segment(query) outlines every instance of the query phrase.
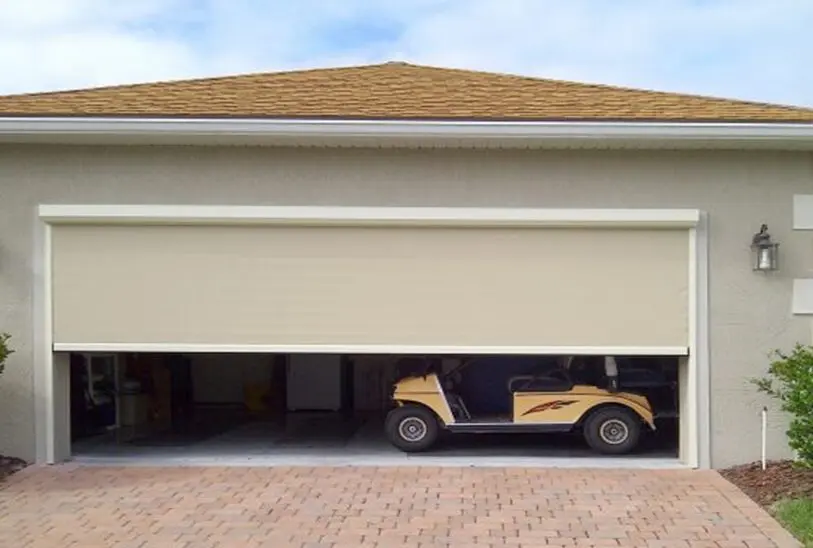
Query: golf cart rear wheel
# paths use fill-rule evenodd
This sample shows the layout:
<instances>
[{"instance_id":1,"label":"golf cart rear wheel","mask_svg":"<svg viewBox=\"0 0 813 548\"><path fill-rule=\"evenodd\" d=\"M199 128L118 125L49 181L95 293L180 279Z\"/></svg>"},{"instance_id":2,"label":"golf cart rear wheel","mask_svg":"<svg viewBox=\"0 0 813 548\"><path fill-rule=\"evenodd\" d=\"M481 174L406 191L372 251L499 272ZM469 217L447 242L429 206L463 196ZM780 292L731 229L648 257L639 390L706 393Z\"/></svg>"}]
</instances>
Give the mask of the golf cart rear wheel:
<instances>
[{"instance_id":1,"label":"golf cart rear wheel","mask_svg":"<svg viewBox=\"0 0 813 548\"><path fill-rule=\"evenodd\" d=\"M404 405L389 412L385 425L386 434L390 442L395 446L405 452L418 452L427 450L434 444L438 436L439 428L437 419L431 411L424 407L417 405Z\"/></svg>"},{"instance_id":2,"label":"golf cart rear wheel","mask_svg":"<svg viewBox=\"0 0 813 548\"><path fill-rule=\"evenodd\" d=\"M607 407L600 408L589 415L584 424L583 430L586 441L592 449L605 454L623 454L631 452L637 446L641 431L641 421L635 413L622 407Z\"/></svg>"}]
</instances>

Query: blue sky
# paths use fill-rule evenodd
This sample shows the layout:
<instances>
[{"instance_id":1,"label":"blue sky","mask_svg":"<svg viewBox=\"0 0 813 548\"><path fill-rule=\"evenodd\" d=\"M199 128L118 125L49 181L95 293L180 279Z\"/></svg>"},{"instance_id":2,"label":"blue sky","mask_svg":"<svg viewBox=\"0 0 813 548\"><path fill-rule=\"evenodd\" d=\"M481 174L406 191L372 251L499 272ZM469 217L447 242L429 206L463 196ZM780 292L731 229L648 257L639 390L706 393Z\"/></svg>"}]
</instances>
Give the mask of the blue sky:
<instances>
[{"instance_id":1,"label":"blue sky","mask_svg":"<svg viewBox=\"0 0 813 548\"><path fill-rule=\"evenodd\" d=\"M264 71L383 62L391 60L524 74L535 76L813 106L813 0L0 0L0 94Z\"/></svg>"}]
</instances>

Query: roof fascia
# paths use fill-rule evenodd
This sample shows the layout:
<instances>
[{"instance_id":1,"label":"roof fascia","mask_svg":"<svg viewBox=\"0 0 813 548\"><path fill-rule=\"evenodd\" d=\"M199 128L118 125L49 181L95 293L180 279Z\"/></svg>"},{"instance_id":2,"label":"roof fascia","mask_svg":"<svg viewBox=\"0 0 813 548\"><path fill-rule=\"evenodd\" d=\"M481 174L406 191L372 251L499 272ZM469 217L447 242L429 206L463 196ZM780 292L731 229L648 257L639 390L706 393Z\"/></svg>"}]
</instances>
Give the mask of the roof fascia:
<instances>
[{"instance_id":1,"label":"roof fascia","mask_svg":"<svg viewBox=\"0 0 813 548\"><path fill-rule=\"evenodd\" d=\"M704 144L746 145L750 148L813 148L813 124L797 123L711 123L683 122L596 122L592 121L560 122L353 120L155 118L97 117L0 117L0 139L5 142L25 142L33 137L39 142L65 142L74 137L121 138L215 138L221 143L231 138L262 137L297 140L322 139L374 138L384 140L427 139L457 142L464 146L468 143L484 142L494 146L510 145L512 141L533 141L543 145L547 141L568 141L611 145L615 142L645 145L660 141L681 145Z\"/></svg>"}]
</instances>

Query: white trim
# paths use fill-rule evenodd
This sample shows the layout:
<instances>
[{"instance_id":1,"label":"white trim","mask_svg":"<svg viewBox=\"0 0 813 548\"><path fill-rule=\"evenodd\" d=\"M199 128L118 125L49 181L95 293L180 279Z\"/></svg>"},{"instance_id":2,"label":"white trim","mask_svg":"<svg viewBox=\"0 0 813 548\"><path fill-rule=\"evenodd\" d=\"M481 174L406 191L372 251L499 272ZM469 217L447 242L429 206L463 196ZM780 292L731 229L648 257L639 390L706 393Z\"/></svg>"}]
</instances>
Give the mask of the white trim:
<instances>
[{"instance_id":1,"label":"white trim","mask_svg":"<svg viewBox=\"0 0 813 548\"><path fill-rule=\"evenodd\" d=\"M494 145L520 140L547 140L586 141L608 145L615 141L645 146L659 140L710 147L716 146L813 147L813 124L803 123L606 122L596 121L563 122L549 121L529 121L525 122L448 120L443 121L369 120L225 119L131 118L101 117L0 117L0 136L7 140L23 140L27 137L38 137L41 141L52 142L79 137L95 137L101 144L113 137L160 139L174 136L188 138L217 137L221 143L240 137L267 137L289 139L327 138L338 139L358 138L393 139L441 139L450 141L475 140Z\"/></svg>"},{"instance_id":2,"label":"white trim","mask_svg":"<svg viewBox=\"0 0 813 548\"><path fill-rule=\"evenodd\" d=\"M219 206L165 205L39 205L39 217L53 224L72 223L160 223L183 224L232 223L345 225L373 224L378 225L508 226L597 226L690 227L698 224L700 212L694 209L574 209L400 207Z\"/></svg>"},{"instance_id":3,"label":"white trim","mask_svg":"<svg viewBox=\"0 0 813 548\"><path fill-rule=\"evenodd\" d=\"M438 392L442 399L447 413L451 420L447 425L456 424L456 420L450 406L444 390L439 380L438 375L434 375L435 382Z\"/></svg>"},{"instance_id":4,"label":"white trim","mask_svg":"<svg viewBox=\"0 0 813 548\"><path fill-rule=\"evenodd\" d=\"M687 399L688 418L681 413L680 429L687 428L690 434L686 438L688 445L683 452L685 463L694 468L699 466L698 411L699 413L698 399L697 359L693 352L687 358L687 368L688 366L686 392L683 396ZM696 346L698 331L697 312L698 308L697 295L697 231L694 227L689 232L688 248L689 254L688 279L689 283L688 300L688 326L690 345Z\"/></svg>"},{"instance_id":5,"label":"white trim","mask_svg":"<svg viewBox=\"0 0 813 548\"><path fill-rule=\"evenodd\" d=\"M712 467L711 456L711 375L709 285L709 228L708 215L702 211L697 227L693 230L695 241L695 294L692 298L696 302L695 315L694 337L690 342L692 350L689 359L693 361L697 385L696 389L697 425L696 439L698 444L696 465L705 470Z\"/></svg>"},{"instance_id":6,"label":"white trim","mask_svg":"<svg viewBox=\"0 0 813 548\"><path fill-rule=\"evenodd\" d=\"M55 415L56 411L54 407L55 397L54 382L55 374L54 370L55 360L52 352L47 352L43 361L45 384L43 395L47 398L45 404L48 421L46 428L47 443L46 448L46 459L49 464L56 462L56 448ZM45 283L43 291L44 305L44 321L47 331L43 334L46 340L52 344L53 340L52 285L52 248L51 227L46 225L44 237L44 255L43 274Z\"/></svg>"},{"instance_id":7,"label":"white trim","mask_svg":"<svg viewBox=\"0 0 813 548\"><path fill-rule=\"evenodd\" d=\"M37 414L38 451L43 441L47 446L46 461L56 461L53 352L113 352L306 353L441 354L650 355L689 356L691 382L695 383L687 397L691 397L692 447L687 459L690 466L708 467L709 458L708 373L708 340L707 235L702 213L694 209L538 209L516 208L411 208L299 207L116 205L41 205L38 222L45 227L41 250L43 277L34 293L42 296L35 331L40 333L38 351L42 352L37 379L38 397L45 397L47 412ZM91 222L146 224L203 224L278 223L344 225L539 226L575 227L580 226L689 228L690 278L690 337L687 346L639 347L579 346L503 346L371 345L250 345L162 343L85 343L78 341L53 343L50 284L50 231L53 224Z\"/></svg>"},{"instance_id":8,"label":"white trim","mask_svg":"<svg viewBox=\"0 0 813 548\"><path fill-rule=\"evenodd\" d=\"M33 295L33 344L33 365L35 409L35 457L37 463L53 463L55 458L54 383L54 364L52 347L51 272L51 226L35 218L33 265L34 288Z\"/></svg>"},{"instance_id":9,"label":"white trim","mask_svg":"<svg viewBox=\"0 0 813 548\"><path fill-rule=\"evenodd\" d=\"M641 346L618 347L610 346L451 346L429 345L263 345L201 344L177 343L106 343L58 342L53 344L53 350L59 352L133 352L156 353L315 353L338 354L385 354L482 355L557 355L680 356L689 354L688 347L674 346L653 347Z\"/></svg>"},{"instance_id":10,"label":"white trim","mask_svg":"<svg viewBox=\"0 0 813 548\"><path fill-rule=\"evenodd\" d=\"M686 361L688 368L686 394L680 396L688 398L686 408L689 414L685 421L682 417L680 428L689 428L688 445L685 451L685 464L695 468L711 468L710 360L709 347L709 299L708 228L707 215L703 213L697 226L689 230L689 328L690 352Z\"/></svg>"}]
</instances>

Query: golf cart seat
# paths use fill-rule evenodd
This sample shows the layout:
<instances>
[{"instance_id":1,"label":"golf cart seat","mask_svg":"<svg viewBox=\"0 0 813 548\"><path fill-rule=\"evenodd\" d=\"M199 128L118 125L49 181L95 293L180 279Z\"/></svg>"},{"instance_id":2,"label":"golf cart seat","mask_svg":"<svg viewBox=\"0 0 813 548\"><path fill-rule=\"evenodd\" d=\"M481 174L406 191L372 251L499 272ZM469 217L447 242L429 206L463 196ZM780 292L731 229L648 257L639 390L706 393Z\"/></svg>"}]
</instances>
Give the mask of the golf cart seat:
<instances>
[{"instance_id":1,"label":"golf cart seat","mask_svg":"<svg viewBox=\"0 0 813 548\"><path fill-rule=\"evenodd\" d=\"M516 382L509 383L509 387L512 393L523 392L559 392L571 390L573 385L571 381L561 376L547 375L542 376L516 378Z\"/></svg>"},{"instance_id":2,"label":"golf cart seat","mask_svg":"<svg viewBox=\"0 0 813 548\"><path fill-rule=\"evenodd\" d=\"M569 375L574 384L594 386L603 386L606 382L604 371L604 357L594 357L582 356L577 359L572 360L569 366Z\"/></svg>"},{"instance_id":3,"label":"golf cart seat","mask_svg":"<svg viewBox=\"0 0 813 548\"><path fill-rule=\"evenodd\" d=\"M519 387L534 379L534 375L516 375L509 378L507 385L507 389L509 394L513 394L517 389Z\"/></svg>"}]
</instances>

